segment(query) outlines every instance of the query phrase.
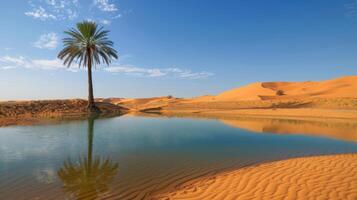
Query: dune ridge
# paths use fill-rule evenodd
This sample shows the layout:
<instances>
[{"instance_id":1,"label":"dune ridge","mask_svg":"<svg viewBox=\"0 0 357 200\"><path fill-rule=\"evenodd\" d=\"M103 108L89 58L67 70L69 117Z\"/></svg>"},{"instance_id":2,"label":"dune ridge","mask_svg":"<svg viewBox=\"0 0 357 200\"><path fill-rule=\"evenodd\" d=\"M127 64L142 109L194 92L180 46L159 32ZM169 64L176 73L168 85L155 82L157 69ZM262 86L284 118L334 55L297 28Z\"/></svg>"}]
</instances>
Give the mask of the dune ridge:
<instances>
[{"instance_id":1,"label":"dune ridge","mask_svg":"<svg viewBox=\"0 0 357 200\"><path fill-rule=\"evenodd\" d=\"M351 199L349 200L357 199L357 154L348 154L344 155L322 156L298 158L257 165L240 169L235 171L223 173L212 177L191 181L182 185L175 191L159 195L155 198L169 200L178 199L209 199L213 200L248 199Z\"/></svg>"},{"instance_id":2,"label":"dune ridge","mask_svg":"<svg viewBox=\"0 0 357 200\"><path fill-rule=\"evenodd\" d=\"M239 100L262 100L275 99L298 98L320 98L351 97L357 97L357 76L347 76L339 78L330 80L315 82L311 81L299 82L261 82L255 83L245 86L227 91L220 94L215 97L214 100L222 101Z\"/></svg>"}]
</instances>

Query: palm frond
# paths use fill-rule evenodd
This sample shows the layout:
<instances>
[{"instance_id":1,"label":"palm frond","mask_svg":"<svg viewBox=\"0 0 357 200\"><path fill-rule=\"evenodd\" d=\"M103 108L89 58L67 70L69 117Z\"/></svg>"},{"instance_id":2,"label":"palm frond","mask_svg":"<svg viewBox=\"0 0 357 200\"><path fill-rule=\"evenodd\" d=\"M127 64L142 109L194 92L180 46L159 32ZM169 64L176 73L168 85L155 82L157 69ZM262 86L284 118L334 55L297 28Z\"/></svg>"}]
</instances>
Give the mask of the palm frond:
<instances>
[{"instance_id":1,"label":"palm frond","mask_svg":"<svg viewBox=\"0 0 357 200\"><path fill-rule=\"evenodd\" d=\"M58 57L59 59L63 60L63 64L69 67L75 62L81 67L87 67L89 60L95 66L103 64L109 65L113 59L118 59L117 51L113 47L113 43L108 37L109 30L103 30L103 27L99 27L95 22L88 21L84 21L76 24L76 29L72 28L64 32L67 36L63 41L64 48L59 52Z\"/></svg>"}]
</instances>

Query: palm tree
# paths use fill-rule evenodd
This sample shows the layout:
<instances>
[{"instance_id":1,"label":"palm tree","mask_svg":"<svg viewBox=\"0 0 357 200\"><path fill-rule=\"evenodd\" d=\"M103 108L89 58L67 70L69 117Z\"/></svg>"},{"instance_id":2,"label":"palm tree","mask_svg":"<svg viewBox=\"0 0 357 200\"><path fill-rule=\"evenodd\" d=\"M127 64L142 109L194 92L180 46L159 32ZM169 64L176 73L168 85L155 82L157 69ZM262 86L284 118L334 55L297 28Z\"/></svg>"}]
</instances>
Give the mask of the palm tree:
<instances>
[{"instance_id":1,"label":"palm tree","mask_svg":"<svg viewBox=\"0 0 357 200\"><path fill-rule=\"evenodd\" d=\"M63 60L64 65L68 67L75 61L79 64L79 67L87 67L88 75L88 104L87 108L89 112L98 112L99 110L96 106L94 100L93 92L92 75L92 67L104 63L108 65L111 63L112 59L118 59L117 52L113 47L113 42L108 39L109 30L103 30L103 27L98 28L98 26L95 22L89 21L82 21L84 22L77 23L76 27L64 32L68 37L63 39L64 47L59 53L58 56L59 59Z\"/></svg>"}]
</instances>

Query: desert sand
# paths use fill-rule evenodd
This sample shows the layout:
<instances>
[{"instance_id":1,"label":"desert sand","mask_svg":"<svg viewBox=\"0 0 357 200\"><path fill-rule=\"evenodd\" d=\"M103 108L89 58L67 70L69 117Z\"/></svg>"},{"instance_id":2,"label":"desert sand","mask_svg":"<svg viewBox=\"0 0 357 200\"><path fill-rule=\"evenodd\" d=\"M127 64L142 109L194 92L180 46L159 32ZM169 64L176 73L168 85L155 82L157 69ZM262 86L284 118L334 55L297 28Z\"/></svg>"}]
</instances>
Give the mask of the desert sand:
<instances>
[{"instance_id":1,"label":"desert sand","mask_svg":"<svg viewBox=\"0 0 357 200\"><path fill-rule=\"evenodd\" d=\"M247 199L265 199L269 200L288 199L348 199L352 200L357 199L357 154L348 154L346 155L337 155L299 158L280 161L252 166L225 173L188 182L179 187L176 191L158 195L157 199L208 199L212 200Z\"/></svg>"},{"instance_id":2,"label":"desert sand","mask_svg":"<svg viewBox=\"0 0 357 200\"><path fill-rule=\"evenodd\" d=\"M308 81L304 82L260 82L241 87L223 92L215 96L208 96L198 97L179 102L180 104L168 106L168 109L192 108L209 109L254 109L297 108L311 108L334 109L342 109L357 110L357 76L348 76L335 79L317 82Z\"/></svg>"},{"instance_id":3,"label":"desert sand","mask_svg":"<svg viewBox=\"0 0 357 200\"><path fill-rule=\"evenodd\" d=\"M227 91L220 94L209 99L206 97L202 98L196 98L195 101L205 101L209 100L214 101L231 101L258 100L283 99L297 99L320 98L332 98L341 97L345 98L354 97L354 99L357 95L357 76L348 76L330 80L315 82L311 81L301 82L261 82L255 83L245 86Z\"/></svg>"},{"instance_id":4,"label":"desert sand","mask_svg":"<svg viewBox=\"0 0 357 200\"><path fill-rule=\"evenodd\" d=\"M309 81L305 82L260 82L223 92L217 95L210 95L185 99L170 97L143 98L141 99L116 99L109 102L128 108L131 110L149 112L161 112L165 111L176 112L189 112L193 113L211 111L224 111L227 113L233 110L246 110L241 114L268 115L285 115L312 116L316 117L323 116L328 112L327 117L340 117L342 112L343 116L355 118L357 115L353 112L357 110L357 76L348 76L331 80L316 82ZM285 109L301 109L304 108L310 108L296 112L296 110L282 110ZM337 114L332 114L332 110L339 110ZM348 110L347 115L343 114L344 110ZM318 109L311 112L309 109ZM325 113L318 114L320 111Z\"/></svg>"}]
</instances>

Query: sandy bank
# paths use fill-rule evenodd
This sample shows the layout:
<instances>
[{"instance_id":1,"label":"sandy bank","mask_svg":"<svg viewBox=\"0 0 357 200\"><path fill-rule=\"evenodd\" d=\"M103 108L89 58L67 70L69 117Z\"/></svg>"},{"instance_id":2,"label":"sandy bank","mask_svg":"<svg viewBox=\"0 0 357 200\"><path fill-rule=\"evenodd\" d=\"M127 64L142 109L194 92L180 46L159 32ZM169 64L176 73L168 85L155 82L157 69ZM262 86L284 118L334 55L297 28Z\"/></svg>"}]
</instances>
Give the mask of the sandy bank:
<instances>
[{"instance_id":1,"label":"sandy bank","mask_svg":"<svg viewBox=\"0 0 357 200\"><path fill-rule=\"evenodd\" d=\"M161 194L156 197L159 199L205 199L216 200L243 199L340 199L357 199L357 154L349 154L347 155L323 156L292 159L263 164L240 169L235 171L223 173L212 177L191 181L184 184L176 190L165 194Z\"/></svg>"},{"instance_id":2,"label":"sandy bank","mask_svg":"<svg viewBox=\"0 0 357 200\"><path fill-rule=\"evenodd\" d=\"M51 100L29 101L12 101L0 102L0 126L15 125L26 125L35 123L39 121L51 119L76 119L88 116L87 115L87 101L80 99L70 99L66 100ZM103 115L119 115L127 112L127 109L117 105L105 102L96 102L97 105L101 111Z\"/></svg>"}]
</instances>

